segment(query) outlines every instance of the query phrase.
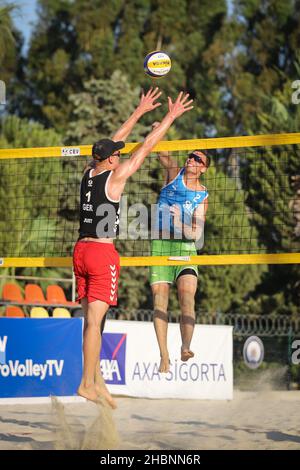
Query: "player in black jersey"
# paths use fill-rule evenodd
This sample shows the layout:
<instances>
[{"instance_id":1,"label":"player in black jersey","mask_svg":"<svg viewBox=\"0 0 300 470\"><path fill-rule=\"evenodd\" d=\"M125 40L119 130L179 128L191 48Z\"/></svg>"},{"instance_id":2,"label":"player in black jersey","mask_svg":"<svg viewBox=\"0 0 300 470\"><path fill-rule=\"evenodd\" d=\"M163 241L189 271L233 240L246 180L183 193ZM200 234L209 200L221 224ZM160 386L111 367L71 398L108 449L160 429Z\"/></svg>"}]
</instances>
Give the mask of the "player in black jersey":
<instances>
[{"instance_id":1,"label":"player in black jersey","mask_svg":"<svg viewBox=\"0 0 300 470\"><path fill-rule=\"evenodd\" d=\"M193 107L188 94L180 93L174 103L168 98L168 111L158 127L152 130L138 149L129 158L120 164L120 151L124 146L124 141L130 133L136 123L142 115L160 106L156 101L162 93L156 88L151 88L146 95L142 95L139 105L128 119L115 134L112 139L103 139L95 143L92 151L94 167L88 167L83 177L81 186L79 239L75 245L73 257L74 268L77 284L78 300L80 300L85 314L85 326L83 346L84 359L83 376L78 390L78 394L90 400L96 401L103 396L114 409L115 403L108 391L101 375L99 358L101 346L101 340L100 327L102 333L106 314L110 305L115 305L117 301L117 283L120 269L119 256L114 247L113 240L118 232L119 202L127 180L131 176L140 168L145 158L162 138L175 120L184 113ZM110 216L104 216L107 209Z\"/></svg>"}]
</instances>

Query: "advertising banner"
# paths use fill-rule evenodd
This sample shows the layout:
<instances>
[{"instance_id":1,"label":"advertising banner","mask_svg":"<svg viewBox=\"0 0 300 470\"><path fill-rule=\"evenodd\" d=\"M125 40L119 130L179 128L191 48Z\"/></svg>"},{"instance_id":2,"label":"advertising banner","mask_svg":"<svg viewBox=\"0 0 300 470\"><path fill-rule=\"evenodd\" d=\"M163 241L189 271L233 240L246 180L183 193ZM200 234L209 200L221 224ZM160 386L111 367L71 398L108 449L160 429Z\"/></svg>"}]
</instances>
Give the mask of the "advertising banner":
<instances>
[{"instance_id":1,"label":"advertising banner","mask_svg":"<svg viewBox=\"0 0 300 470\"><path fill-rule=\"evenodd\" d=\"M191 359L183 363L180 358L181 339L179 324L170 324L168 328L168 343L171 363L170 370L167 374L158 372L160 361L159 351L153 326L150 322L120 321L106 321L102 344L101 359L101 369L111 394L121 394L135 397L156 398L232 399L233 391L232 340L232 326L226 326L196 325L192 342L191 348L196 355Z\"/></svg>"},{"instance_id":2,"label":"advertising banner","mask_svg":"<svg viewBox=\"0 0 300 470\"><path fill-rule=\"evenodd\" d=\"M191 347L196 356L183 363L180 358L181 338L179 324L170 324L168 328L168 341L171 365L169 373L163 374L158 371L160 361L159 352L153 325L149 322L122 321L110 320L106 322L102 340L101 361L101 368L104 378L111 393L135 397L158 398L215 399L231 399L233 391L232 352L232 326L214 326L196 325ZM81 318L67 319L38 319L0 318L0 398L66 396L75 396L82 374L82 336L83 322Z\"/></svg>"},{"instance_id":3,"label":"advertising banner","mask_svg":"<svg viewBox=\"0 0 300 470\"><path fill-rule=\"evenodd\" d=\"M82 334L83 322L81 318L67 319L60 319L0 318L0 398L13 397L46 397L50 395L61 396L69 396L75 394L81 379L82 369Z\"/></svg>"}]
</instances>

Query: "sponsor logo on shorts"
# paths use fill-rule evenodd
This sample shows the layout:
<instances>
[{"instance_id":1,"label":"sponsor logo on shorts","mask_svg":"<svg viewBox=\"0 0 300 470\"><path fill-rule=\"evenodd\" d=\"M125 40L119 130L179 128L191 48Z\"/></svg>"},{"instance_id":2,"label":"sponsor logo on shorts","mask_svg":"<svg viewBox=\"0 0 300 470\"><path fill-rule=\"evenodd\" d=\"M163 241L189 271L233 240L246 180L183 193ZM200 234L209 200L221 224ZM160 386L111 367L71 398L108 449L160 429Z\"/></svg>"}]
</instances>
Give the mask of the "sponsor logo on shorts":
<instances>
[{"instance_id":1,"label":"sponsor logo on shorts","mask_svg":"<svg viewBox=\"0 0 300 470\"><path fill-rule=\"evenodd\" d=\"M100 362L102 374L105 381L109 384L123 385L126 384L125 362L126 352L126 334L122 333L103 333L102 340L102 347L100 356L101 358Z\"/></svg>"},{"instance_id":2,"label":"sponsor logo on shorts","mask_svg":"<svg viewBox=\"0 0 300 470\"><path fill-rule=\"evenodd\" d=\"M110 297L110 301L112 301L113 302L116 297L117 287L117 274L116 265L110 265L111 276L111 280Z\"/></svg>"}]
</instances>

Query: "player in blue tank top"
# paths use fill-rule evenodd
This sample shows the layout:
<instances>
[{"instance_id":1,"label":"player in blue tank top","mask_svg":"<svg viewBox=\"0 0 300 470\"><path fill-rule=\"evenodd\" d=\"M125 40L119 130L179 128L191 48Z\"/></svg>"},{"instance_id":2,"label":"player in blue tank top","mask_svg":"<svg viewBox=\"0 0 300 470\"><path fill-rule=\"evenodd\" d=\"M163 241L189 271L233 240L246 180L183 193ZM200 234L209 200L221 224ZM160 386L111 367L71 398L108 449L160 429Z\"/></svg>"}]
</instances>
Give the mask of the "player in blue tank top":
<instances>
[{"instance_id":1,"label":"player in blue tank top","mask_svg":"<svg viewBox=\"0 0 300 470\"><path fill-rule=\"evenodd\" d=\"M202 247L203 239L205 216L208 206L208 191L200 182L201 175L205 173L210 164L210 158L204 151L196 150L189 154L183 168L179 168L176 161L166 153L159 153L159 159L162 165L167 171L166 185L161 190L158 201L158 210L156 224L158 238L151 241L151 252L152 256L186 256L197 255L197 247ZM195 355L190 348L195 322L195 296L197 285L198 268L194 265L184 266L154 266L150 268L150 281L153 295L154 313L154 325L161 356L159 372L168 372L170 368L170 362L167 343L168 314L167 316L170 285L176 281L178 293L178 298L181 310L180 327L182 343L181 348L181 360L186 361Z\"/></svg>"},{"instance_id":2,"label":"player in blue tank top","mask_svg":"<svg viewBox=\"0 0 300 470\"><path fill-rule=\"evenodd\" d=\"M175 179L162 188L158 201L158 213L157 220L159 232L168 235L169 231L170 238L181 239L189 239L188 234L183 230L184 226L192 227L193 216L195 211L198 207L208 196L207 188L191 189L186 186L184 180L186 173L186 169L184 166L179 172ZM178 225L174 224L177 218L173 219L176 212L176 206L178 207L177 211L180 216Z\"/></svg>"}]
</instances>

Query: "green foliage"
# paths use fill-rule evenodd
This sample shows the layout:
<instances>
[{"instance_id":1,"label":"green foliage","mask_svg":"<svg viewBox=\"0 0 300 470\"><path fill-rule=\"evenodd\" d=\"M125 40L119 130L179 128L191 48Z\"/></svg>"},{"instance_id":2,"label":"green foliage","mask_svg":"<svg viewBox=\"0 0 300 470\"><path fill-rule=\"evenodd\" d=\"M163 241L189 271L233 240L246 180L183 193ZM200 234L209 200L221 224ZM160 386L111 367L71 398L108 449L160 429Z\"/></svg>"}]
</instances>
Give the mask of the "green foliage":
<instances>
[{"instance_id":1,"label":"green foliage","mask_svg":"<svg viewBox=\"0 0 300 470\"><path fill-rule=\"evenodd\" d=\"M128 116L137 102L140 88L158 84L164 92L164 102L168 95L175 96L180 89L187 89L195 100L193 112L186 114L170 131L169 138L189 138L299 131L300 107L292 103L292 82L299 78L300 0L233 0L233 15L228 18L226 0L177 0L173 2L157 0L115 0L108 2L102 0L84 1L39 0L39 19L34 30L25 67L17 52L21 42L12 28L9 9L0 10L0 68L10 79L18 68L25 74L11 93L11 109L21 116L26 116L60 132L60 138L52 131L46 131L34 124L8 120L0 135L0 147L16 147L54 145L59 142L74 144L90 144L96 139L111 135ZM241 171L235 177L240 186L237 192L226 167L221 165L207 173L207 184L210 195L205 249L216 252L221 249L238 253L238 227L243 216L243 237L248 240L249 251L272 252L299 251L299 220L297 216L299 204L299 149L291 147L280 153L273 149L264 151L259 159L256 152L250 151L239 160ZM297 312L299 308L299 266L247 266L201 267L197 305L212 311L236 308L246 312ZM125 268L121 275L120 303L131 308L151 305L151 296L147 278L147 268ZM162 175L157 162L152 161L150 168L146 162L141 171L132 178L127 189L130 204L136 202L154 202L162 183ZM160 47L171 55L172 69L166 78L154 81L143 73L143 61L145 54ZM140 140L150 122L161 118L166 109L165 105L147 116L129 140ZM63 227L70 230L76 214L70 213L71 201L65 201ZM12 205L22 200L22 183L9 198ZM79 183L79 176L71 182L69 176L60 181L63 187L76 188ZM126 241L119 241L121 254L128 254L133 247ZM36 201L32 206L37 218L44 215L42 204ZM26 196L28 201L38 200L32 187ZM41 170L51 182L51 164ZM169 304L173 310L178 307L174 291ZM0 211L4 211L4 192L1 188ZM24 184L33 176L29 165ZM2 172L4 181L12 170ZM51 198L50 190L46 189L46 197ZM142 185L145 190L140 197Z\"/></svg>"},{"instance_id":2,"label":"green foliage","mask_svg":"<svg viewBox=\"0 0 300 470\"><path fill-rule=\"evenodd\" d=\"M283 148L265 149L259 159L253 150L249 152L246 165L243 169L242 180L245 187L245 180L250 181L248 196L246 201L253 211L253 221L257 228L260 243L265 245L269 252L300 252L299 218L298 214L299 198L300 151L298 146L286 146ZM266 313L276 312L293 314L299 311L300 298L299 285L300 269L299 265L285 266L275 266L269 265L267 271L253 296L251 308ZM280 132L298 132L300 122L300 107L292 103L291 97L292 91L290 78L281 73L281 77L285 82L281 89L277 89L273 97L263 93L260 94L261 104L260 111L257 115L260 132L265 133L271 133L277 130L280 122ZM297 54L293 64L294 70L299 70L299 57ZM247 304L242 307L247 309Z\"/></svg>"},{"instance_id":3,"label":"green foliage","mask_svg":"<svg viewBox=\"0 0 300 470\"><path fill-rule=\"evenodd\" d=\"M0 6L0 60L1 80L7 82L13 72L15 68L16 62L16 42L15 33L12 22L11 18L11 14L15 7L12 5L6 5L4 6Z\"/></svg>"},{"instance_id":4,"label":"green foliage","mask_svg":"<svg viewBox=\"0 0 300 470\"><path fill-rule=\"evenodd\" d=\"M119 128L136 107L139 101L140 89L137 87L133 89L130 84L126 76L116 69L109 79L92 79L84 84L84 91L70 96L70 101L72 105L72 112L69 126L67 132L67 142L79 144L87 144L108 136L112 136L115 131ZM145 132L146 128L139 123L135 127L130 137L131 141L137 141Z\"/></svg>"},{"instance_id":5,"label":"green foliage","mask_svg":"<svg viewBox=\"0 0 300 470\"><path fill-rule=\"evenodd\" d=\"M16 116L10 115L6 115L0 122L0 148L25 148L32 147L55 146L61 144L61 139L54 130L50 129L46 130L41 124L33 122L27 119L21 119Z\"/></svg>"},{"instance_id":6,"label":"green foliage","mask_svg":"<svg viewBox=\"0 0 300 470\"><path fill-rule=\"evenodd\" d=\"M115 0L111 2L98 1L88 2L77 0L72 3L39 0L39 20L31 41L28 59L27 76L32 92L24 101L23 109L33 117L48 125L53 125L58 131L65 131L72 112L72 104L69 100L69 96L84 91L86 83L93 79L110 79L115 70L127 75L131 85L146 88L157 83L167 95L175 96L182 89L190 90L192 95L197 95L199 106L198 112L201 119L207 114L206 110L211 102L208 91L211 85L218 82L212 73L209 85L206 81L206 66L200 58L212 42L226 15L226 0L217 0L212 4L206 0L205 2L180 0L171 3L153 0ZM167 78L156 81L145 75L143 68L143 61L146 54L158 48L165 49L172 56L173 66ZM182 117L181 127L185 138L193 137L203 130L203 123L199 127L195 115ZM200 87L194 87L196 73ZM154 113L154 120L160 114Z\"/></svg>"},{"instance_id":7,"label":"green foliage","mask_svg":"<svg viewBox=\"0 0 300 470\"><path fill-rule=\"evenodd\" d=\"M52 255L55 250L54 238L61 221L57 217L57 197L53 189L53 185L57 186L57 176L61 171L61 164L59 160L49 159L46 165L44 159L9 159L0 161L1 172L0 201L1 256L31 256ZM51 146L60 144L60 137L52 130L45 130L40 124L8 115L0 121L0 148L20 148L40 146ZM18 269L18 273L23 271Z\"/></svg>"}]
</instances>

